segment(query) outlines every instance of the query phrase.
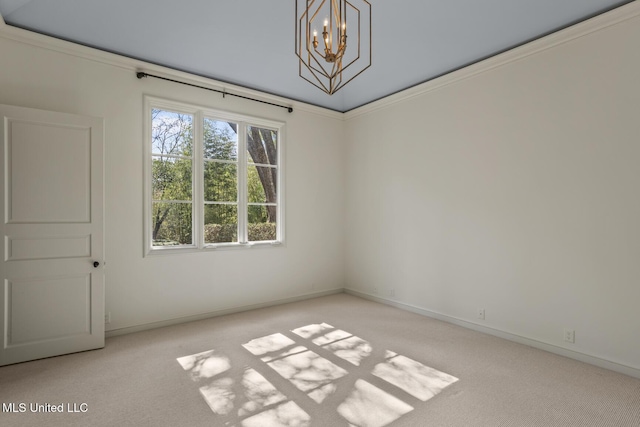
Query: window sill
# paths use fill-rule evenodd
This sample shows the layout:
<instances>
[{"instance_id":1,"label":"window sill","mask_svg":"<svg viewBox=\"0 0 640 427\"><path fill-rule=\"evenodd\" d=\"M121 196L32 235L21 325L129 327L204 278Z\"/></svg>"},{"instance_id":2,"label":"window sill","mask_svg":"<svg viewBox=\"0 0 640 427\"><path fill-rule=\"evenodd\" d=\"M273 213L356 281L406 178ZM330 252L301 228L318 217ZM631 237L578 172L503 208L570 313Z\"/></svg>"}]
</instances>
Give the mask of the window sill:
<instances>
[{"instance_id":1,"label":"window sill","mask_svg":"<svg viewBox=\"0 0 640 427\"><path fill-rule=\"evenodd\" d=\"M155 247L148 249L146 255L149 256L194 253L198 253L223 250L239 250L255 248L262 248L284 246L283 242L279 241L259 241L261 242L238 243L228 243L210 244L200 248L193 245L176 247Z\"/></svg>"}]
</instances>

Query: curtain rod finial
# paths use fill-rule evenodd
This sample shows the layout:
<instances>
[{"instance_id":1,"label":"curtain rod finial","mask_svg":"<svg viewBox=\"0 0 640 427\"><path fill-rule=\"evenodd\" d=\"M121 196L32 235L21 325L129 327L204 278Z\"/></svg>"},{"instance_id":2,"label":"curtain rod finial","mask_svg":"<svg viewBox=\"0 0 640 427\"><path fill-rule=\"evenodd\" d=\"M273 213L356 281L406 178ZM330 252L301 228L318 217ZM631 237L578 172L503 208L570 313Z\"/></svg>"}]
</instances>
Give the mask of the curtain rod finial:
<instances>
[{"instance_id":1,"label":"curtain rod finial","mask_svg":"<svg viewBox=\"0 0 640 427\"><path fill-rule=\"evenodd\" d=\"M136 75L138 79L143 79L141 78L147 77L147 74L143 72L137 72Z\"/></svg>"}]
</instances>

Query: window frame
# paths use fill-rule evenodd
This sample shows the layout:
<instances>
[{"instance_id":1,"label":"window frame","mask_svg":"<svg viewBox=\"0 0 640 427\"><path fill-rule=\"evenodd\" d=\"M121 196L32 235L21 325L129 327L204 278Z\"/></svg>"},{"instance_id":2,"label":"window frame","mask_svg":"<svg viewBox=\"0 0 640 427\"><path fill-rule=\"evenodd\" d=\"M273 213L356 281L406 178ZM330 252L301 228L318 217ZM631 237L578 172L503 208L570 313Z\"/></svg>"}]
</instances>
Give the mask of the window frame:
<instances>
[{"instance_id":1,"label":"window frame","mask_svg":"<svg viewBox=\"0 0 640 427\"><path fill-rule=\"evenodd\" d=\"M285 216L284 201L284 157L285 123L253 116L214 109L187 103L144 95L144 129L143 133L144 181L144 255L166 254L242 248L279 246L284 245ZM158 109L185 114L193 115L193 154L192 177L192 244L175 246L154 246L152 240L153 185L152 180L153 166L152 133L151 110ZM238 125L237 193L238 219L238 242L204 243L204 144L203 139L205 118L214 120L234 122ZM276 198L276 240L248 242L248 219L247 210L250 205L247 186L248 166L252 162L247 149L247 126L253 126L277 131Z\"/></svg>"}]
</instances>

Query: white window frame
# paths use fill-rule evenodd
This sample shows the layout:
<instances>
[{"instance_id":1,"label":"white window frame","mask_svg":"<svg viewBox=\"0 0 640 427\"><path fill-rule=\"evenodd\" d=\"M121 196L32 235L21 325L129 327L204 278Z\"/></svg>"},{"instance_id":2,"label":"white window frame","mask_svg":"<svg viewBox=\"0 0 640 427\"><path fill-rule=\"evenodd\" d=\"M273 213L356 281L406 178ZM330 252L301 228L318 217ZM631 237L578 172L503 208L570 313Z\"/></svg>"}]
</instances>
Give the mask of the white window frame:
<instances>
[{"instance_id":1,"label":"white window frame","mask_svg":"<svg viewBox=\"0 0 640 427\"><path fill-rule=\"evenodd\" d=\"M285 123L246 115L238 114L145 95L144 100L144 201L144 255L148 255L206 251L210 250L278 246L284 244L285 217L284 200L284 157ZM176 246L152 246L152 239L152 202L152 131L151 114L152 108L193 115L194 119L193 140L192 193L192 232L193 244ZM205 118L238 123L238 242L231 242L207 244L204 241L204 164L203 123ZM278 133L277 148L277 181L276 240L249 242L247 234L247 209L248 205L247 182L247 125L274 130Z\"/></svg>"}]
</instances>

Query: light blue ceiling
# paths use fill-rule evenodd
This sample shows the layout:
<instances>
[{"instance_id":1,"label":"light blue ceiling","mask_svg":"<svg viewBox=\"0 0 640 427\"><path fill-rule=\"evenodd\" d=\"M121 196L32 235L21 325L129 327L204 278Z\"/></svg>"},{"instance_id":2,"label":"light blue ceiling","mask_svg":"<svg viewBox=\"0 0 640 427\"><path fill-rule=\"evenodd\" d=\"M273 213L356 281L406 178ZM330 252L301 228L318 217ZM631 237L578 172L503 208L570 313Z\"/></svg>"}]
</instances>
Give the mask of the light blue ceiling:
<instances>
[{"instance_id":1,"label":"light blue ceiling","mask_svg":"<svg viewBox=\"0 0 640 427\"><path fill-rule=\"evenodd\" d=\"M373 65L332 97L298 77L298 60L294 51L294 1L276 0L53 0L0 0L0 13L7 24L203 76L341 111L346 111L431 79L630 2L615 0L372 0Z\"/></svg>"}]
</instances>

